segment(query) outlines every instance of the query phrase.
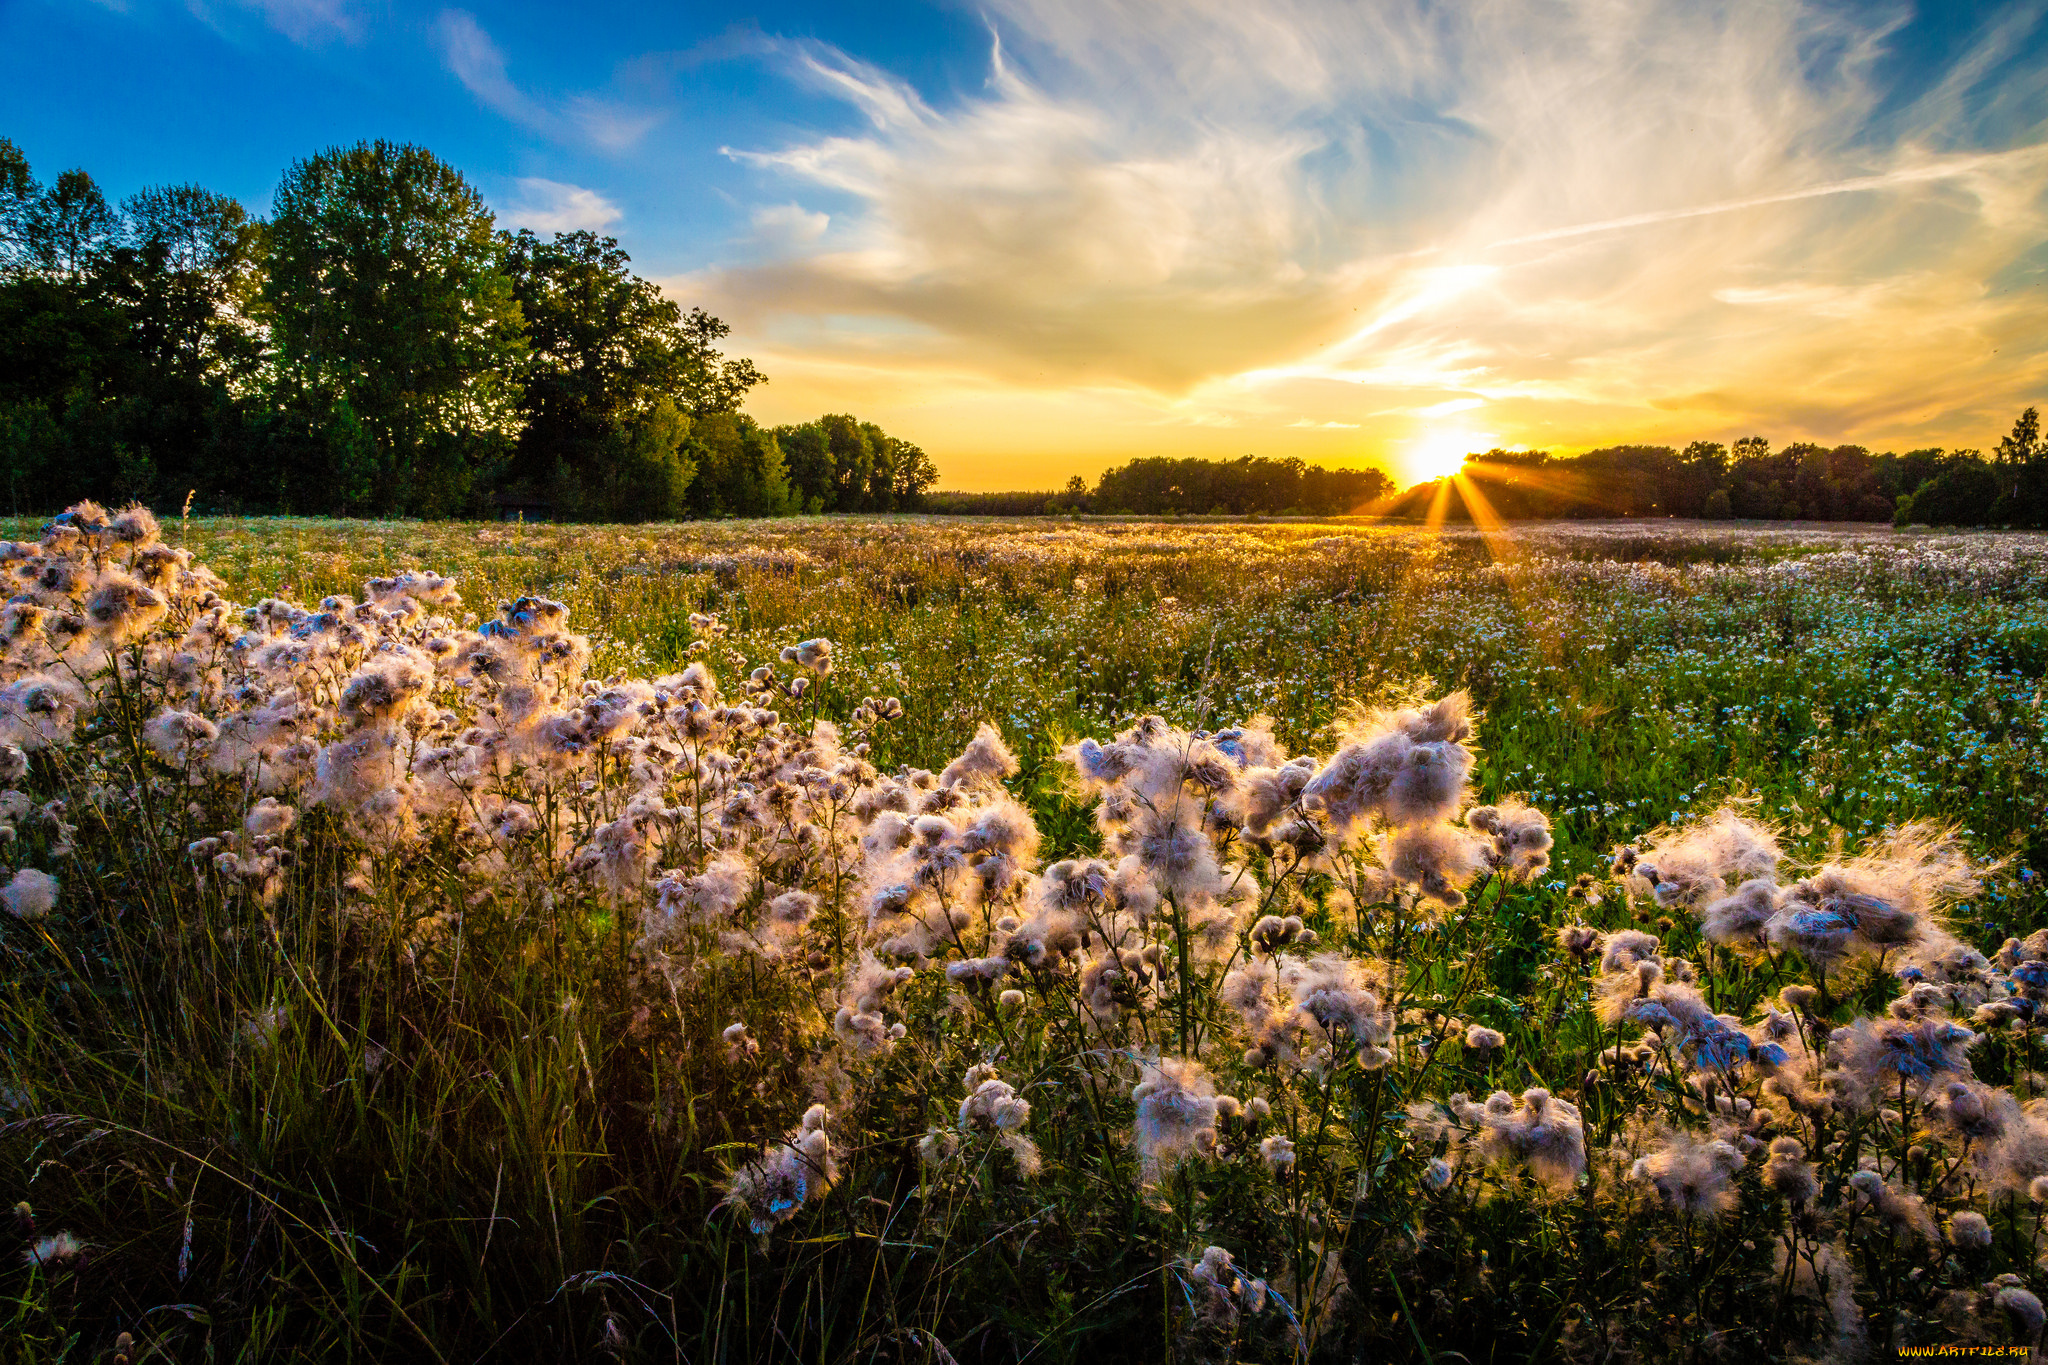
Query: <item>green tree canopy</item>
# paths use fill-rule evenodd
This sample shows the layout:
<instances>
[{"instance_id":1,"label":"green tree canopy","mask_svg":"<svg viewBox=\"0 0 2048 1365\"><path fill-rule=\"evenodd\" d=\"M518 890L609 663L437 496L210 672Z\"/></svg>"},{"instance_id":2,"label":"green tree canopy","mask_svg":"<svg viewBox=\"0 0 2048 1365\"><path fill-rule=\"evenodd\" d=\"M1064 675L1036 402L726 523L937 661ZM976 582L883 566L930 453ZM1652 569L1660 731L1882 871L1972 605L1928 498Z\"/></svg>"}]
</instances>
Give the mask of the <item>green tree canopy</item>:
<instances>
[{"instance_id":1,"label":"green tree canopy","mask_svg":"<svg viewBox=\"0 0 2048 1365\"><path fill-rule=\"evenodd\" d=\"M449 515L469 502L477 477L506 456L523 420L516 372L525 347L521 314L492 215L460 174L420 147L382 142L328 150L291 166L278 189L269 234L271 252L262 299L270 317L279 404L322 426L344 405L369 441L336 451L334 474L347 506L382 513Z\"/></svg>"}]
</instances>

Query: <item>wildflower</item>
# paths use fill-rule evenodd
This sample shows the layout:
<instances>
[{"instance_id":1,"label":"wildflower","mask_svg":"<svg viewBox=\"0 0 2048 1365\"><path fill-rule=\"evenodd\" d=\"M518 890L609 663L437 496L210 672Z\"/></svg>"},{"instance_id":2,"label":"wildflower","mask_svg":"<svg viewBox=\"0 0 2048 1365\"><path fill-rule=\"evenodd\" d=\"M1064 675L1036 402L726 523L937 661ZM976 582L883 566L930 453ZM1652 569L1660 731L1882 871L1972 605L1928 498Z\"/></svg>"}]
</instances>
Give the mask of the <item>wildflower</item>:
<instances>
[{"instance_id":1,"label":"wildflower","mask_svg":"<svg viewBox=\"0 0 2048 1365\"><path fill-rule=\"evenodd\" d=\"M24 1253L24 1260L27 1265L52 1271L76 1268L84 1263L87 1247L70 1232L60 1232L36 1240Z\"/></svg>"},{"instance_id":2,"label":"wildflower","mask_svg":"<svg viewBox=\"0 0 2048 1365\"><path fill-rule=\"evenodd\" d=\"M983 722L966 748L940 774L940 786L950 788L962 785L997 785L1004 778L1015 775L1020 769L1020 765L1003 741L1000 734L992 724Z\"/></svg>"},{"instance_id":3,"label":"wildflower","mask_svg":"<svg viewBox=\"0 0 2048 1365\"><path fill-rule=\"evenodd\" d=\"M846 986L833 1021L834 1032L856 1055L863 1058L886 1054L906 1032L904 1024L887 1024L881 1012L888 997L915 974L909 967L887 968L871 952L867 952L849 968Z\"/></svg>"},{"instance_id":4,"label":"wildflower","mask_svg":"<svg viewBox=\"0 0 2048 1365\"><path fill-rule=\"evenodd\" d=\"M1269 955L1277 952L1283 947L1299 942L1311 944L1317 940L1314 931L1306 929L1299 916L1280 917L1266 914L1253 925L1249 935L1254 951Z\"/></svg>"},{"instance_id":5,"label":"wildflower","mask_svg":"<svg viewBox=\"0 0 2048 1365\"><path fill-rule=\"evenodd\" d=\"M2006 1315L2018 1337L2025 1342L2032 1342L2040 1337L2046 1317L2041 1300L2033 1293L2020 1285L2005 1285L1996 1290L1993 1296L1994 1305Z\"/></svg>"},{"instance_id":6,"label":"wildflower","mask_svg":"<svg viewBox=\"0 0 2048 1365\"><path fill-rule=\"evenodd\" d=\"M1013 988L1002 991L998 998L1000 1005L1007 1009L1020 1009L1026 1004L1026 997L1023 991Z\"/></svg>"},{"instance_id":7,"label":"wildflower","mask_svg":"<svg viewBox=\"0 0 2048 1365\"><path fill-rule=\"evenodd\" d=\"M1279 984L1287 990L1298 1010L1327 1031L1341 1027L1355 1048L1360 1067L1370 1070L1387 1065L1393 1058L1385 1045L1392 1037L1392 1022L1377 996L1365 986L1361 964L1339 953L1325 953L1306 960L1287 960L1278 973Z\"/></svg>"},{"instance_id":8,"label":"wildflower","mask_svg":"<svg viewBox=\"0 0 2048 1365\"><path fill-rule=\"evenodd\" d=\"M1010 1085L999 1078L992 1067L977 1066L969 1070L966 1081L969 1093L958 1110L958 1126L964 1132L979 1132L992 1135L1011 1153L1021 1174L1027 1177L1037 1174L1042 1162L1036 1143L1020 1131L1028 1121L1031 1109L1029 1102L1018 1096Z\"/></svg>"},{"instance_id":9,"label":"wildflower","mask_svg":"<svg viewBox=\"0 0 2048 1365\"><path fill-rule=\"evenodd\" d=\"M1132 1092L1137 1108L1134 1136L1141 1163L1141 1180L1152 1183L1190 1157L1214 1155L1217 1144L1217 1103L1214 1085L1199 1062L1189 1059L1165 1057L1143 1064L1141 1077Z\"/></svg>"},{"instance_id":10,"label":"wildflower","mask_svg":"<svg viewBox=\"0 0 2048 1365\"><path fill-rule=\"evenodd\" d=\"M1968 1050L1979 1040L1979 1035L1952 1021L1937 1017L1913 1020L1859 1020L1832 1033L1826 1057L1851 1095L1864 1096L1913 1081L1921 1089L1939 1074L1969 1075Z\"/></svg>"},{"instance_id":11,"label":"wildflower","mask_svg":"<svg viewBox=\"0 0 2048 1365\"><path fill-rule=\"evenodd\" d=\"M1745 1165L1743 1155L1728 1142L1718 1139L1703 1140L1682 1132L1669 1134L1655 1151L1637 1160L1631 1168L1630 1177L1653 1184L1666 1206L1686 1217L1714 1219L1732 1210L1738 1201L1729 1181Z\"/></svg>"},{"instance_id":12,"label":"wildflower","mask_svg":"<svg viewBox=\"0 0 2048 1365\"><path fill-rule=\"evenodd\" d=\"M1675 1038L1676 1045L1689 1062L1705 1071L1723 1075L1751 1058L1752 1040L1740 1030L1740 1020L1732 1016L1717 1016L1711 1012L1698 990L1686 983L1655 981L1642 996L1622 1006L1621 1017Z\"/></svg>"},{"instance_id":13,"label":"wildflower","mask_svg":"<svg viewBox=\"0 0 2048 1365\"><path fill-rule=\"evenodd\" d=\"M1806 1153L1804 1145L1794 1138L1781 1136L1771 1141L1763 1173L1764 1183L1797 1208L1805 1208L1817 1196L1820 1186L1815 1168L1803 1159Z\"/></svg>"},{"instance_id":14,"label":"wildflower","mask_svg":"<svg viewBox=\"0 0 2048 1365\"><path fill-rule=\"evenodd\" d=\"M145 722L142 729L143 740L150 750L166 763L175 767L186 767L219 735L218 727L205 717L186 711L167 709Z\"/></svg>"},{"instance_id":15,"label":"wildflower","mask_svg":"<svg viewBox=\"0 0 2048 1365\"><path fill-rule=\"evenodd\" d=\"M259 799L250 809L243 822L244 831L253 838L275 838L287 832L296 821L297 812L293 807L278 802L275 797L266 796Z\"/></svg>"},{"instance_id":16,"label":"wildflower","mask_svg":"<svg viewBox=\"0 0 2048 1365\"><path fill-rule=\"evenodd\" d=\"M1661 962L1653 958L1637 962L1630 968L1604 973L1595 984L1596 999L1595 1012L1600 1022L1611 1027L1627 1019L1634 1019L1643 1002L1649 1001L1655 991L1664 982L1664 971Z\"/></svg>"},{"instance_id":17,"label":"wildflower","mask_svg":"<svg viewBox=\"0 0 2048 1365\"><path fill-rule=\"evenodd\" d=\"M1959 1249L1966 1251L1984 1251L1991 1246L1993 1238L1991 1226L1984 1215L1974 1210L1960 1210L1953 1214L1949 1221L1949 1241Z\"/></svg>"},{"instance_id":18,"label":"wildflower","mask_svg":"<svg viewBox=\"0 0 2048 1365\"><path fill-rule=\"evenodd\" d=\"M1521 802L1509 800L1494 806L1476 807L1467 813L1465 821L1468 827L1486 837L1485 859L1491 869L1516 881L1525 881L1549 866L1552 841L1550 823L1547 816Z\"/></svg>"},{"instance_id":19,"label":"wildflower","mask_svg":"<svg viewBox=\"0 0 2048 1365\"><path fill-rule=\"evenodd\" d=\"M1493 1029L1474 1024L1467 1029L1464 1036L1464 1046L1484 1058L1501 1049L1505 1044L1505 1036Z\"/></svg>"},{"instance_id":20,"label":"wildflower","mask_svg":"<svg viewBox=\"0 0 2048 1365\"><path fill-rule=\"evenodd\" d=\"M1423 894L1453 908L1464 903L1463 889L1484 866L1483 852L1477 841L1449 824L1415 824L1396 831L1385 849L1385 867L1399 881L1418 886Z\"/></svg>"},{"instance_id":21,"label":"wildflower","mask_svg":"<svg viewBox=\"0 0 2048 1365\"><path fill-rule=\"evenodd\" d=\"M1609 974L1630 971L1639 963L1656 958L1661 943L1657 937L1638 930L1620 930L1603 935L1600 940L1601 956L1601 972Z\"/></svg>"},{"instance_id":22,"label":"wildflower","mask_svg":"<svg viewBox=\"0 0 2048 1365\"><path fill-rule=\"evenodd\" d=\"M5 886L0 888L0 906L18 919L27 920L38 919L48 914L55 906L59 888L58 880L49 874L35 869L23 868L17 870Z\"/></svg>"},{"instance_id":23,"label":"wildflower","mask_svg":"<svg viewBox=\"0 0 2048 1365\"><path fill-rule=\"evenodd\" d=\"M107 529L112 542L140 548L157 542L160 532L158 521L149 509L139 504L132 504L109 519Z\"/></svg>"},{"instance_id":24,"label":"wildflower","mask_svg":"<svg viewBox=\"0 0 2048 1365\"><path fill-rule=\"evenodd\" d=\"M1583 924L1561 925L1556 932L1556 941L1561 949L1583 965L1599 945L1601 936L1598 930Z\"/></svg>"},{"instance_id":25,"label":"wildflower","mask_svg":"<svg viewBox=\"0 0 2048 1365\"><path fill-rule=\"evenodd\" d=\"M1421 1178L1422 1187L1432 1193L1440 1192L1450 1184L1455 1174L1455 1169L1449 1161L1440 1156L1430 1158Z\"/></svg>"},{"instance_id":26,"label":"wildflower","mask_svg":"<svg viewBox=\"0 0 2048 1365\"><path fill-rule=\"evenodd\" d=\"M838 1179L836 1160L826 1127L830 1115L823 1104L814 1104L806 1111L797 1127L789 1132L781 1143L732 1173L726 1182L724 1203L747 1215L751 1231L764 1236L793 1217L806 1201L829 1191Z\"/></svg>"},{"instance_id":27,"label":"wildflower","mask_svg":"<svg viewBox=\"0 0 2048 1365\"><path fill-rule=\"evenodd\" d=\"M780 652L781 661L809 670L821 678L832 671L833 642L824 638L806 639L795 646L784 647Z\"/></svg>"},{"instance_id":28,"label":"wildflower","mask_svg":"<svg viewBox=\"0 0 2048 1365\"><path fill-rule=\"evenodd\" d=\"M1944 906L1981 888L1980 879L1952 833L1926 822L1912 822L1860 856L1829 865L1789 889L1767 932L1773 945L1798 951L1824 969L1853 955L1909 948L1942 935L1932 917Z\"/></svg>"},{"instance_id":29,"label":"wildflower","mask_svg":"<svg viewBox=\"0 0 2048 1365\"><path fill-rule=\"evenodd\" d=\"M90 629L109 645L125 644L139 638L165 616L169 606L164 597L146 585L115 570L110 570L100 576L98 584L85 600L85 614Z\"/></svg>"},{"instance_id":30,"label":"wildflower","mask_svg":"<svg viewBox=\"0 0 2048 1365\"><path fill-rule=\"evenodd\" d=\"M1773 877L1781 854L1773 831L1745 817L1734 806L1724 806L1705 819L1682 829L1656 836L1643 851L1627 850L1631 856L1625 868L1617 858L1619 871L1647 884L1661 906L1694 905L1725 895L1728 879L1748 880Z\"/></svg>"},{"instance_id":31,"label":"wildflower","mask_svg":"<svg viewBox=\"0 0 2048 1365\"><path fill-rule=\"evenodd\" d=\"M721 1037L726 1045L728 1058L736 1063L757 1055L760 1050L759 1042L751 1035L747 1025L743 1021L732 1024L722 1031Z\"/></svg>"},{"instance_id":32,"label":"wildflower","mask_svg":"<svg viewBox=\"0 0 2048 1365\"><path fill-rule=\"evenodd\" d=\"M1866 1169L1855 1172L1847 1181L1860 1207L1871 1210L1896 1233L1909 1233L1923 1240L1932 1241L1936 1234L1935 1226L1922 1201L1916 1196L1898 1191L1885 1183L1878 1172Z\"/></svg>"},{"instance_id":33,"label":"wildflower","mask_svg":"<svg viewBox=\"0 0 2048 1365\"><path fill-rule=\"evenodd\" d=\"M1184 901L1214 894L1223 887L1212 843L1196 821L1194 810L1180 803L1167 810L1146 809L1140 812L1133 826L1131 852L1163 889Z\"/></svg>"},{"instance_id":34,"label":"wildflower","mask_svg":"<svg viewBox=\"0 0 2048 1365\"><path fill-rule=\"evenodd\" d=\"M56 674L32 673L0 688L0 741L28 751L69 744L81 710L87 703L85 691L75 680Z\"/></svg>"},{"instance_id":35,"label":"wildflower","mask_svg":"<svg viewBox=\"0 0 2048 1365\"><path fill-rule=\"evenodd\" d=\"M1241 1303L1245 1311L1258 1312L1264 1307L1266 1287L1262 1281L1247 1278L1238 1272L1231 1254L1221 1247L1209 1246L1189 1268L1189 1279L1198 1287L1207 1291L1207 1298L1229 1304ZM1230 1316L1235 1319L1234 1309Z\"/></svg>"},{"instance_id":36,"label":"wildflower","mask_svg":"<svg viewBox=\"0 0 2048 1365\"><path fill-rule=\"evenodd\" d=\"M1293 1142L1283 1135L1273 1134L1262 1139L1259 1148L1261 1157L1276 1176L1286 1174L1294 1168L1297 1158Z\"/></svg>"},{"instance_id":37,"label":"wildflower","mask_svg":"<svg viewBox=\"0 0 2048 1365\"><path fill-rule=\"evenodd\" d=\"M1284 813L1296 805L1315 772L1314 759L1298 758L1277 767L1253 767L1241 775L1238 785L1238 805L1246 832L1255 836L1265 834Z\"/></svg>"},{"instance_id":38,"label":"wildflower","mask_svg":"<svg viewBox=\"0 0 2048 1365\"><path fill-rule=\"evenodd\" d=\"M1519 1103L1507 1091L1494 1092L1483 1108L1471 1112L1481 1129L1476 1143L1482 1155L1495 1163L1517 1160L1527 1165L1534 1177L1555 1188L1569 1188L1585 1170L1586 1157L1582 1117L1577 1107L1539 1087L1524 1091Z\"/></svg>"},{"instance_id":39,"label":"wildflower","mask_svg":"<svg viewBox=\"0 0 2048 1365\"><path fill-rule=\"evenodd\" d=\"M1709 940L1723 945L1752 948L1760 946L1767 941L1766 929L1777 909L1778 887L1770 878L1754 878L1740 884L1734 892L1709 902L1701 912L1701 933Z\"/></svg>"}]
</instances>

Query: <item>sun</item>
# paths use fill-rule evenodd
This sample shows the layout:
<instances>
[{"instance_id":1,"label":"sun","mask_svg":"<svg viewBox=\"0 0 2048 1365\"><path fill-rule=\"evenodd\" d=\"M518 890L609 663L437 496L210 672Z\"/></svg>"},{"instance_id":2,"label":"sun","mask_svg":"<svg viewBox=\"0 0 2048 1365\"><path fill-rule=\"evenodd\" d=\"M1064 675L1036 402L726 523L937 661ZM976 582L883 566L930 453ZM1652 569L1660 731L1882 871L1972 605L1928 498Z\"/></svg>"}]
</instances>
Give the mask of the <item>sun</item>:
<instances>
[{"instance_id":1,"label":"sun","mask_svg":"<svg viewBox=\"0 0 2048 1365\"><path fill-rule=\"evenodd\" d=\"M1467 454L1488 449L1492 438L1461 429L1428 431L1408 448L1406 464L1411 476L1419 481L1428 481L1454 475L1461 469Z\"/></svg>"}]
</instances>

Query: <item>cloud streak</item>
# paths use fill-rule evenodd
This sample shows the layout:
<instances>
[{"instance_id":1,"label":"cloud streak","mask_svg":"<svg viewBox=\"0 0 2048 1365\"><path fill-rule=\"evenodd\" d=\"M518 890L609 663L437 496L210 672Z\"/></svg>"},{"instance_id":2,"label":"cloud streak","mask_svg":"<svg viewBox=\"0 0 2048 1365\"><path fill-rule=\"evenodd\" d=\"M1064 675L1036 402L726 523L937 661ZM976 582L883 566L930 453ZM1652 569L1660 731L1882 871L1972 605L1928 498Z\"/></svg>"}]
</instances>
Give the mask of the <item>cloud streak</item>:
<instances>
[{"instance_id":1,"label":"cloud streak","mask_svg":"<svg viewBox=\"0 0 2048 1365\"><path fill-rule=\"evenodd\" d=\"M529 229L542 234L588 231L601 233L622 216L621 210L594 190L536 177L516 179L518 197L499 211L500 220L508 227Z\"/></svg>"},{"instance_id":2,"label":"cloud streak","mask_svg":"<svg viewBox=\"0 0 2048 1365\"><path fill-rule=\"evenodd\" d=\"M435 34L445 65L481 104L516 124L555 141L587 144L604 151L619 152L635 145L662 120L661 113L583 94L555 100L530 93L512 80L504 54L476 17L465 10L443 10L435 24Z\"/></svg>"}]
</instances>

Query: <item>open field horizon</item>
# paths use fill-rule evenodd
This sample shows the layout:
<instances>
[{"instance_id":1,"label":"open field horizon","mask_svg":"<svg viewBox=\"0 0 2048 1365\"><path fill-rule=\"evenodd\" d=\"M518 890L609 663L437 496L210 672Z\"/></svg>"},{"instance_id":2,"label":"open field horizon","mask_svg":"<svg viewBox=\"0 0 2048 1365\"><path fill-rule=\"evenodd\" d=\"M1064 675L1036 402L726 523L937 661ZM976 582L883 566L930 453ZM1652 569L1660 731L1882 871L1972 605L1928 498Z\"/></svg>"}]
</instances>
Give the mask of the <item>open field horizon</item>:
<instances>
[{"instance_id":1,"label":"open field horizon","mask_svg":"<svg viewBox=\"0 0 2048 1365\"><path fill-rule=\"evenodd\" d=\"M1636 521L1443 531L1321 523L831 518L623 527L239 519L102 523L90 507L9 555L23 583L0 659L14 875L0 890L0 1157L21 1191L0 1314L26 1360L926 1360L1614 1359L1867 1358L1914 1344L2037 1344L2048 1139L2034 994L2047 985L2048 536Z\"/></svg>"}]
</instances>

